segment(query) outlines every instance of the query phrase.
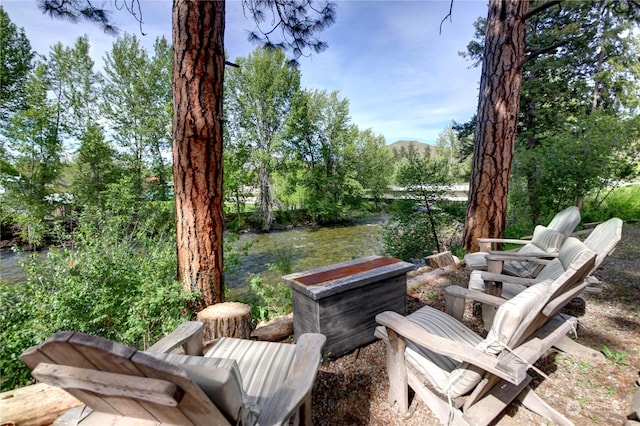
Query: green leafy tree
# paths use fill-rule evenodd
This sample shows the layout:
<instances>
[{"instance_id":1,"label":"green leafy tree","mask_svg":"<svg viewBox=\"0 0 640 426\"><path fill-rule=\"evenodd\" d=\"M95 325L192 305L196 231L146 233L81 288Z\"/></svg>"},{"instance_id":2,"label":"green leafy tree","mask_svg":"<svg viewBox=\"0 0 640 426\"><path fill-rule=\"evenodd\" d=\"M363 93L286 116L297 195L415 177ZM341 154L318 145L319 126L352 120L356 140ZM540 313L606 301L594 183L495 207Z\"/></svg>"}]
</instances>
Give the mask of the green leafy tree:
<instances>
[{"instance_id":1,"label":"green leafy tree","mask_svg":"<svg viewBox=\"0 0 640 426\"><path fill-rule=\"evenodd\" d=\"M346 207L359 201L363 194L363 188L357 177L357 151L355 142L357 134L357 128L350 121L348 100L339 98L337 90L331 93L316 91L301 91L296 98L294 111L290 117L287 140L288 152L292 154L292 158L301 165L302 172L298 179L304 190L305 196L304 205L311 218L319 222L331 222L343 219Z\"/></svg>"},{"instance_id":2,"label":"green leafy tree","mask_svg":"<svg viewBox=\"0 0 640 426\"><path fill-rule=\"evenodd\" d=\"M269 231L274 220L275 193L273 186L273 176L278 166L277 160L282 157L282 142L285 125L291 106L292 95L300 88L300 72L290 64L283 52L279 50L256 48L247 58L239 58L235 61L239 67L230 70L227 81L229 127L229 133L236 148L232 148L249 161L257 179L256 185L259 190L259 206L261 227L263 231Z\"/></svg>"},{"instance_id":3,"label":"green leafy tree","mask_svg":"<svg viewBox=\"0 0 640 426\"><path fill-rule=\"evenodd\" d=\"M105 139L104 132L100 126L94 123L90 122L83 134L80 146L75 157L74 170L71 187L77 203L82 206L104 208L104 193L110 185L118 180L118 170L115 161L115 151Z\"/></svg>"},{"instance_id":4,"label":"green leafy tree","mask_svg":"<svg viewBox=\"0 0 640 426\"><path fill-rule=\"evenodd\" d=\"M172 19L174 52L173 61L173 113L172 144L175 197L176 203L176 236L179 279L188 290L201 290L203 306L224 301L223 262L222 246L224 237L223 202L223 136L224 56L225 0L215 2L174 0ZM270 10L274 15L273 28L267 33L274 37L276 28L282 36L282 42L266 41L292 49L295 59L303 54L307 47L321 46L313 34L332 24L335 18L335 8L332 2L325 2L323 7L310 3L300 4L286 0L264 2L259 0L244 0L243 4L258 24L264 23L265 12ZM75 20L86 19L99 25L106 31L115 30L106 10L87 0L71 0L63 2L39 0L42 11L54 17ZM125 7L139 19L140 2L124 2ZM253 35L266 34L259 27Z\"/></svg>"},{"instance_id":5,"label":"green leafy tree","mask_svg":"<svg viewBox=\"0 0 640 426\"><path fill-rule=\"evenodd\" d=\"M381 202L383 195L387 192L394 173L394 159L392 151L387 146L384 136L380 135L374 135L370 128L364 131L359 131L356 141L357 153L356 157L358 160L356 165L358 180L362 187L373 200L377 204Z\"/></svg>"},{"instance_id":6,"label":"green leafy tree","mask_svg":"<svg viewBox=\"0 0 640 426\"><path fill-rule=\"evenodd\" d=\"M105 58L105 78L102 110L103 116L107 119L115 141L125 152L124 159L136 184L135 191L142 196L144 180L147 174L147 170L151 169L163 188L168 181L168 171L161 154L163 149L169 146L170 115L169 110L171 96L170 87L171 73L169 67L170 49L164 37L155 41L154 57L150 58L135 35L126 34L117 39Z\"/></svg>"},{"instance_id":7,"label":"green leafy tree","mask_svg":"<svg viewBox=\"0 0 640 426\"><path fill-rule=\"evenodd\" d=\"M446 160L447 168L451 180L457 182L468 179L468 171L469 165L463 162L465 161L460 158L461 143L452 125L442 130L438 135L436 142L436 154L437 156Z\"/></svg>"},{"instance_id":8,"label":"green leafy tree","mask_svg":"<svg viewBox=\"0 0 640 426\"><path fill-rule=\"evenodd\" d=\"M558 149L580 152L583 141L578 138L562 138L566 147L552 147L552 141L560 142L558 136L569 129L594 128L589 115L598 110L616 116L621 120L633 114L638 102L638 38L633 36L638 24L638 7L632 2L554 2L532 1L530 11L526 16L526 38L527 52L519 62L523 69L518 130L512 180L514 192L510 208L519 210L512 213L517 217L529 217L535 222L557 207L558 197L546 195L566 193L564 186L548 187L550 181L542 182L542 177L547 173L567 172L567 179L587 171L598 172L586 164L582 164L583 158L579 156L548 171L543 167ZM480 18L476 24L476 39L469 44L466 56L480 64L485 48L484 37L487 21ZM574 194L561 202L581 204L586 194L576 198ZM599 173L599 180L603 181L602 172L625 169L602 167ZM619 159L622 144L612 141ZM470 122L462 131L468 135ZM609 121L600 116L601 125ZM624 157L634 153L632 148ZM611 182L617 178L610 176Z\"/></svg>"},{"instance_id":9,"label":"green leafy tree","mask_svg":"<svg viewBox=\"0 0 640 426\"><path fill-rule=\"evenodd\" d=\"M11 116L25 107L25 84L32 66L32 61L34 53L23 29L19 29L11 21L4 9L0 5L0 88L0 125L5 129Z\"/></svg>"},{"instance_id":10,"label":"green leafy tree","mask_svg":"<svg viewBox=\"0 0 640 426\"><path fill-rule=\"evenodd\" d=\"M64 120L68 123L70 134L77 140L81 140L86 132L100 115L99 105L102 94L101 92L103 80L102 75L94 70L94 62L90 56L90 44L87 35L78 38L72 48L65 48L66 60L63 94L69 106L69 111Z\"/></svg>"},{"instance_id":11,"label":"green leafy tree","mask_svg":"<svg viewBox=\"0 0 640 426\"><path fill-rule=\"evenodd\" d=\"M49 96L50 90L47 68L44 63L38 63L25 84L25 97L27 108L14 114L10 121L7 131L9 142L9 163L11 167L1 175L1 183L6 191L2 200L16 222L21 225L21 236L34 247L42 244L45 230L43 220L52 212L52 207L46 199L56 191L53 186L61 171L62 142L58 131L59 127L57 116L58 107Z\"/></svg>"},{"instance_id":12,"label":"green leafy tree","mask_svg":"<svg viewBox=\"0 0 640 426\"><path fill-rule=\"evenodd\" d=\"M397 174L398 184L404 187L406 198L398 202L398 211L393 214L391 219L383 228L383 237L386 253L406 260L415 262L426 256L431 255L433 251L441 252L441 244L439 232L446 221L447 213L441 206L450 180L446 158L433 158L428 155L422 156L416 155L409 158L400 165Z\"/></svg>"}]
</instances>

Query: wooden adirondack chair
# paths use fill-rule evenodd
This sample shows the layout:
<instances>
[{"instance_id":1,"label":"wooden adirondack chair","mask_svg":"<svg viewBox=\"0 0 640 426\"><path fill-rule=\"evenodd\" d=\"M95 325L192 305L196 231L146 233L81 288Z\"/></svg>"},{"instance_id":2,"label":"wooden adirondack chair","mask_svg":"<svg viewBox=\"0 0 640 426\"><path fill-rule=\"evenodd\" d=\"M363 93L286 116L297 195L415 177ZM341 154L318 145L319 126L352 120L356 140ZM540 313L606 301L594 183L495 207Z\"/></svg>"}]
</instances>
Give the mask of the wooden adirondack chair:
<instances>
[{"instance_id":1,"label":"wooden adirondack chair","mask_svg":"<svg viewBox=\"0 0 640 426\"><path fill-rule=\"evenodd\" d=\"M595 255L593 254L575 263L556 280L546 280L531 286L510 300L478 292L484 302L499 307L485 340L448 314L427 306L405 317L393 312L385 312L378 315L375 320L383 326L376 329L376 336L385 340L387 347L387 366L390 383L389 403L397 403L402 413L408 412L408 385L425 402L443 424L486 425L494 419L515 399L519 399L525 407L558 424L572 424L567 418L543 401L528 385L532 378L526 372L554 343L576 327L577 319L566 315L559 315L561 308L585 288L584 276L593 266Z\"/></svg>"},{"instance_id":2,"label":"wooden adirondack chair","mask_svg":"<svg viewBox=\"0 0 640 426\"><path fill-rule=\"evenodd\" d=\"M481 271L472 271L467 290L458 286L450 286L445 289L446 311L461 321L464 311L464 299L482 302L481 294L486 293L506 299L512 298L530 286L545 280L558 278L568 270L588 258L595 257L594 261L584 277L586 289L594 283L590 275L595 269L598 259L603 260L603 252L595 253L583 242L573 237L569 237L562 246L556 258L551 260L531 258L532 261L544 262L545 266L535 279L528 279ZM600 229L594 229L594 237L591 241L592 248L596 246L610 253L620 239L620 230L615 228L623 223L611 220L600 225ZM565 336L554 344L555 347L576 357L595 362L604 362L605 358L600 352L579 344L569 337ZM496 310L494 306L482 304L482 316L485 329L490 329Z\"/></svg>"},{"instance_id":3,"label":"wooden adirondack chair","mask_svg":"<svg viewBox=\"0 0 640 426\"><path fill-rule=\"evenodd\" d=\"M593 267L588 276L589 282L592 286L598 283L597 278L590 276L614 250L621 239L623 221L618 218L612 218L592 228L581 246L574 237L568 238L561 247L559 252L551 256L531 254L523 256L519 254L491 254L487 256L489 263L499 263L505 260L517 257L531 263L538 263L542 268L535 278L528 278L509 276L505 274L496 274L492 272L476 271L472 272L469 284L470 289L489 292L508 299L533 283L546 279L554 279L564 272L573 261L587 249L596 253L596 259ZM501 290L495 287L495 283L501 283ZM494 269L502 269L498 267Z\"/></svg>"},{"instance_id":4,"label":"wooden adirondack chair","mask_svg":"<svg viewBox=\"0 0 640 426\"><path fill-rule=\"evenodd\" d=\"M536 226L532 237L528 238L514 239L482 238L477 239L481 251L466 254L464 258L467 267L473 270L485 270L495 273L500 273L522 277L535 277L542 267L539 263L531 262L517 256L537 255L539 257L548 257L558 252L565 239L575 230L581 219L579 208L572 206L556 214L547 227L540 225ZM505 251L494 251L495 244L518 244L522 246L516 249ZM492 262L487 258L487 254L515 255L511 258L507 257L501 262Z\"/></svg>"},{"instance_id":5,"label":"wooden adirondack chair","mask_svg":"<svg viewBox=\"0 0 640 426\"><path fill-rule=\"evenodd\" d=\"M227 338L222 338L202 357L202 322L187 322L147 351L140 351L100 337L78 332L59 332L40 345L30 348L21 355L21 360L34 369L32 375L40 381L63 388L90 407L78 419L80 425L155 425L160 424L197 425L272 425L289 424L290 420L310 425L310 393L321 358L321 350L326 338L320 334L307 334L300 336L296 345ZM182 345L187 355L166 353Z\"/></svg>"}]
</instances>

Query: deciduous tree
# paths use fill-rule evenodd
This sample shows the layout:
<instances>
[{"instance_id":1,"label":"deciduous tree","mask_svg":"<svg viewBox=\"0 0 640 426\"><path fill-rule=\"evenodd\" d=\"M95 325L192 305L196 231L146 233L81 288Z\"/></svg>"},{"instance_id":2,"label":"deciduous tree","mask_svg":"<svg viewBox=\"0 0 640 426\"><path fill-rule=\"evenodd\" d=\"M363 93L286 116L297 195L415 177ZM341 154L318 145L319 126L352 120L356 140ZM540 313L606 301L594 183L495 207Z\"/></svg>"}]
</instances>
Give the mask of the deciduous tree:
<instances>
[{"instance_id":1,"label":"deciduous tree","mask_svg":"<svg viewBox=\"0 0 640 426\"><path fill-rule=\"evenodd\" d=\"M227 81L229 132L237 151L243 151L251 155L245 155L249 165L254 171L257 178L256 186L259 190L259 208L262 231L268 232L275 218L274 209L276 202L272 179L277 166L278 159L282 157L282 142L293 95L300 87L300 71L291 65L282 51L257 47L248 57L236 59L237 67L229 71Z\"/></svg>"}]
</instances>

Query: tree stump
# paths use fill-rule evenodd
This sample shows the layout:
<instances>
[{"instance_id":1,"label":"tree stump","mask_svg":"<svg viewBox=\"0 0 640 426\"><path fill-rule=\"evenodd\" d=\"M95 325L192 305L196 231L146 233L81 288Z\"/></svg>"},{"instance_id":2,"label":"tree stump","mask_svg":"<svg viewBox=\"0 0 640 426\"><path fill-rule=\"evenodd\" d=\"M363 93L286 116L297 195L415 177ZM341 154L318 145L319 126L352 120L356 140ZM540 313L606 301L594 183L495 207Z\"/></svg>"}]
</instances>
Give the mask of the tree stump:
<instances>
[{"instance_id":1,"label":"tree stump","mask_svg":"<svg viewBox=\"0 0 640 426\"><path fill-rule=\"evenodd\" d=\"M454 265L456 263L452 254L449 250L445 252L439 253L426 257L425 260L426 265L436 269Z\"/></svg>"},{"instance_id":2,"label":"tree stump","mask_svg":"<svg viewBox=\"0 0 640 426\"><path fill-rule=\"evenodd\" d=\"M220 337L231 337L249 339L252 331L251 313L251 309L249 305L236 302L225 302L212 305L199 312L196 319L204 324L203 336L205 343Z\"/></svg>"}]
</instances>

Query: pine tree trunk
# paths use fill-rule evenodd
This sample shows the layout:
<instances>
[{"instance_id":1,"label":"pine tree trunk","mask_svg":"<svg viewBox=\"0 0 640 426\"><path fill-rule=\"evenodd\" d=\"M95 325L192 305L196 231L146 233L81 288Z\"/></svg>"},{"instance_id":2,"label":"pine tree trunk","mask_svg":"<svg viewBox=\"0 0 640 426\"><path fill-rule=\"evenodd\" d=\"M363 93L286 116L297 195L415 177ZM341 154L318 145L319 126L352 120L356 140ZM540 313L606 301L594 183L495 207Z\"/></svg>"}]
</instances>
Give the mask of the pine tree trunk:
<instances>
[{"instance_id":1,"label":"pine tree trunk","mask_svg":"<svg viewBox=\"0 0 640 426\"><path fill-rule=\"evenodd\" d=\"M222 158L223 136L222 107L223 99L224 55L223 38L224 34L225 0L209 1L173 0L173 43L174 53L173 86L174 99L173 114L173 165L176 211L178 278L189 291L199 291L202 296L201 303L203 307L224 301L223 266L223 163Z\"/></svg>"},{"instance_id":2,"label":"pine tree trunk","mask_svg":"<svg viewBox=\"0 0 640 426\"><path fill-rule=\"evenodd\" d=\"M517 127L522 75L521 63L524 57L526 28L524 18L529 8L529 0L490 0L482 70L474 148L473 166L466 217L464 242L467 252L478 251L477 237L502 237L505 224L509 180Z\"/></svg>"}]
</instances>

